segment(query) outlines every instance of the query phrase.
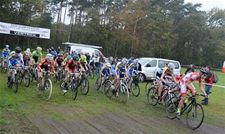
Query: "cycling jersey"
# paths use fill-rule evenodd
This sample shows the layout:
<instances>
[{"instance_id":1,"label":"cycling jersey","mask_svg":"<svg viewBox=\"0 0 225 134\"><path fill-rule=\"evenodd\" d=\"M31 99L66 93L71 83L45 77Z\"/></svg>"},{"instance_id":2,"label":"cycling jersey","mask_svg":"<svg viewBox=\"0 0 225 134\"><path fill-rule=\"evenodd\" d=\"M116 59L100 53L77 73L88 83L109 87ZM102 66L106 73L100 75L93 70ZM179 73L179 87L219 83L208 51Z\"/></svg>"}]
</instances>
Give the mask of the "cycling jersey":
<instances>
[{"instance_id":1,"label":"cycling jersey","mask_svg":"<svg viewBox=\"0 0 225 134\"><path fill-rule=\"evenodd\" d=\"M9 57L10 51L11 50L4 48L6 49L3 49L1 57L4 59L7 59Z\"/></svg>"},{"instance_id":2,"label":"cycling jersey","mask_svg":"<svg viewBox=\"0 0 225 134\"><path fill-rule=\"evenodd\" d=\"M199 72L193 72L186 74L180 81L180 87L181 93L182 95L186 95L188 90L187 89L187 84L186 86L187 82L190 82L191 90L189 87L189 89L193 95L195 93L195 89L193 84L191 83L194 81L198 81L200 83L202 82L200 77L199 76Z\"/></svg>"},{"instance_id":3,"label":"cycling jersey","mask_svg":"<svg viewBox=\"0 0 225 134\"><path fill-rule=\"evenodd\" d=\"M54 62L50 61L46 60L48 59L43 59L38 66L39 71L40 70L44 69L45 71L49 71L49 69L52 73L54 69Z\"/></svg>"},{"instance_id":4,"label":"cycling jersey","mask_svg":"<svg viewBox=\"0 0 225 134\"><path fill-rule=\"evenodd\" d=\"M8 67L10 68L15 67L19 65L21 67L23 67L24 63L23 65L23 61L20 55L16 55L16 56L10 58L8 62Z\"/></svg>"},{"instance_id":5,"label":"cycling jersey","mask_svg":"<svg viewBox=\"0 0 225 134\"><path fill-rule=\"evenodd\" d=\"M80 61L75 62L73 59L70 59L67 63L67 65L68 69L74 72L74 71L78 71L79 68L78 68L80 65Z\"/></svg>"},{"instance_id":6,"label":"cycling jersey","mask_svg":"<svg viewBox=\"0 0 225 134\"><path fill-rule=\"evenodd\" d=\"M80 62L86 64L87 64L87 57L84 55L80 55Z\"/></svg>"},{"instance_id":7,"label":"cycling jersey","mask_svg":"<svg viewBox=\"0 0 225 134\"><path fill-rule=\"evenodd\" d=\"M60 56L56 58L56 62L58 66L62 66L62 62L64 61L64 57L62 56Z\"/></svg>"},{"instance_id":8,"label":"cycling jersey","mask_svg":"<svg viewBox=\"0 0 225 134\"><path fill-rule=\"evenodd\" d=\"M42 53L37 51L38 50L36 50L32 52L32 56L36 63L38 62L38 60L42 55Z\"/></svg>"},{"instance_id":9,"label":"cycling jersey","mask_svg":"<svg viewBox=\"0 0 225 134\"><path fill-rule=\"evenodd\" d=\"M127 70L126 65L122 65L121 61L120 63L119 61L116 66L116 72L119 77L120 78L124 78L126 76Z\"/></svg>"}]
</instances>

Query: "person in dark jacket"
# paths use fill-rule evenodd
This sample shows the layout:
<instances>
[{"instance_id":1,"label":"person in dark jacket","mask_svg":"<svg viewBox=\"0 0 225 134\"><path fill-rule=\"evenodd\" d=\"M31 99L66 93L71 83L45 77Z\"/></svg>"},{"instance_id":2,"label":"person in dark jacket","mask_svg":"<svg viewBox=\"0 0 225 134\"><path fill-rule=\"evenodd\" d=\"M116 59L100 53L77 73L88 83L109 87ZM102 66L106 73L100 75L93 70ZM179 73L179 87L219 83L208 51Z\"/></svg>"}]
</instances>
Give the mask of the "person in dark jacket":
<instances>
[{"instance_id":1,"label":"person in dark jacket","mask_svg":"<svg viewBox=\"0 0 225 134\"><path fill-rule=\"evenodd\" d=\"M187 69L185 72L185 74L192 72L196 72L194 70L194 65L192 63Z\"/></svg>"}]
</instances>

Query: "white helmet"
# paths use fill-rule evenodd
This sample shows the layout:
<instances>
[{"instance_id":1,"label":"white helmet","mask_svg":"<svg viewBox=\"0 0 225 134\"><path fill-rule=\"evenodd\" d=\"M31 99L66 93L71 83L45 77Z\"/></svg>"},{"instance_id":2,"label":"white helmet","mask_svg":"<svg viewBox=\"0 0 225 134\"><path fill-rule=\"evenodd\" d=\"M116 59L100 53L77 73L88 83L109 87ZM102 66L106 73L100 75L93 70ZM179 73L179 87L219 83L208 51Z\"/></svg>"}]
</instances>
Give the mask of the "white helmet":
<instances>
[{"instance_id":1,"label":"white helmet","mask_svg":"<svg viewBox=\"0 0 225 134\"><path fill-rule=\"evenodd\" d=\"M124 57L121 62L122 64L126 64L127 62L127 61Z\"/></svg>"},{"instance_id":2,"label":"white helmet","mask_svg":"<svg viewBox=\"0 0 225 134\"><path fill-rule=\"evenodd\" d=\"M110 63L106 63L105 66L110 68L111 66L111 64Z\"/></svg>"},{"instance_id":3,"label":"white helmet","mask_svg":"<svg viewBox=\"0 0 225 134\"><path fill-rule=\"evenodd\" d=\"M52 54L48 54L45 56L47 57L45 58L49 60L52 61L54 57L53 56Z\"/></svg>"},{"instance_id":4,"label":"white helmet","mask_svg":"<svg viewBox=\"0 0 225 134\"><path fill-rule=\"evenodd\" d=\"M171 71L173 71L175 69L175 65L173 63L169 63L168 65L168 69Z\"/></svg>"},{"instance_id":5,"label":"white helmet","mask_svg":"<svg viewBox=\"0 0 225 134\"><path fill-rule=\"evenodd\" d=\"M30 48L28 48L27 47L26 52L30 52Z\"/></svg>"},{"instance_id":6,"label":"white helmet","mask_svg":"<svg viewBox=\"0 0 225 134\"><path fill-rule=\"evenodd\" d=\"M42 48L41 47L37 47L36 50L38 51L42 51Z\"/></svg>"},{"instance_id":7,"label":"white helmet","mask_svg":"<svg viewBox=\"0 0 225 134\"><path fill-rule=\"evenodd\" d=\"M9 48L9 45L5 45L6 48Z\"/></svg>"}]
</instances>

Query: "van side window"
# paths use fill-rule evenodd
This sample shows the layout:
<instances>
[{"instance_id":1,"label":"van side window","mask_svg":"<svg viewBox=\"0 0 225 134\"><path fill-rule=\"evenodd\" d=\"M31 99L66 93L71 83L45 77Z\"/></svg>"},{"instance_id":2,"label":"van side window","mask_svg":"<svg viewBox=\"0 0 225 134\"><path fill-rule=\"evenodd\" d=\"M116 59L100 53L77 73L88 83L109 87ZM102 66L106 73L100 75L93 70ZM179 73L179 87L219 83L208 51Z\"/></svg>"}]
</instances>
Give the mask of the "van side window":
<instances>
[{"instance_id":1,"label":"van side window","mask_svg":"<svg viewBox=\"0 0 225 134\"><path fill-rule=\"evenodd\" d=\"M157 61L155 60L153 60L147 64L146 67L156 67L157 65Z\"/></svg>"},{"instance_id":2,"label":"van side window","mask_svg":"<svg viewBox=\"0 0 225 134\"><path fill-rule=\"evenodd\" d=\"M179 69L179 64L176 62L171 62L174 64L175 68L175 69Z\"/></svg>"},{"instance_id":3,"label":"van side window","mask_svg":"<svg viewBox=\"0 0 225 134\"><path fill-rule=\"evenodd\" d=\"M166 65L168 65L169 61L161 60L159 60L159 64L158 67L161 68L162 68Z\"/></svg>"}]
</instances>

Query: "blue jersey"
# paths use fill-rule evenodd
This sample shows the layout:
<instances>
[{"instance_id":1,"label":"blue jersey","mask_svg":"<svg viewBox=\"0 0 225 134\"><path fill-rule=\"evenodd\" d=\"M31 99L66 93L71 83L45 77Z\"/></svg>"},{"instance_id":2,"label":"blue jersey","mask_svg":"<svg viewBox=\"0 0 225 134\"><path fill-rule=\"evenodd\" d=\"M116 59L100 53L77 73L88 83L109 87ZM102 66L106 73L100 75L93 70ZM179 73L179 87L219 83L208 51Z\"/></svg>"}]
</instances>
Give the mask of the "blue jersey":
<instances>
[{"instance_id":1,"label":"blue jersey","mask_svg":"<svg viewBox=\"0 0 225 134\"><path fill-rule=\"evenodd\" d=\"M107 77L108 76L110 75L110 68L104 68L102 71L102 75Z\"/></svg>"},{"instance_id":2,"label":"blue jersey","mask_svg":"<svg viewBox=\"0 0 225 134\"><path fill-rule=\"evenodd\" d=\"M20 56L17 56L10 58L8 62L8 66L9 68L14 67L17 65L20 65L22 68L24 66L23 61Z\"/></svg>"},{"instance_id":3,"label":"blue jersey","mask_svg":"<svg viewBox=\"0 0 225 134\"><path fill-rule=\"evenodd\" d=\"M2 58L7 59L9 57L10 51L9 49L4 49L2 52L1 56Z\"/></svg>"}]
</instances>

